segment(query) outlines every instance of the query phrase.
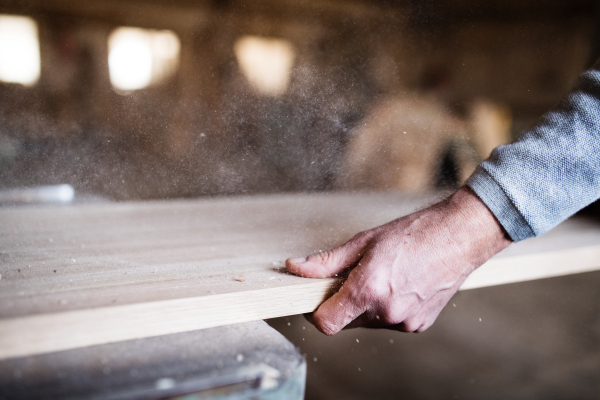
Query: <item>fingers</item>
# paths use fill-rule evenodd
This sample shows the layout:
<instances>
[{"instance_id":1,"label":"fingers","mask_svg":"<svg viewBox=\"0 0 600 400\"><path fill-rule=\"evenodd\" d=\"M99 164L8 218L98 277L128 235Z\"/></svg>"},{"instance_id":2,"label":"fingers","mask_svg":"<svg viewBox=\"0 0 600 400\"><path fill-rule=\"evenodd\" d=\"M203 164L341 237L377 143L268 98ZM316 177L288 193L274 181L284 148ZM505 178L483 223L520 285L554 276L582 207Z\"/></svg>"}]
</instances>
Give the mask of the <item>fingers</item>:
<instances>
[{"instance_id":1,"label":"fingers","mask_svg":"<svg viewBox=\"0 0 600 400\"><path fill-rule=\"evenodd\" d=\"M323 333L327 335L332 335L338 332L359 316L365 311L365 306L345 294L347 291L342 290L334 295L319 307L317 311L313 313L311 322Z\"/></svg>"},{"instance_id":2,"label":"fingers","mask_svg":"<svg viewBox=\"0 0 600 400\"><path fill-rule=\"evenodd\" d=\"M305 258L291 258L286 261L286 268L293 273L304 277L315 278L321 278L330 277L357 263L361 258L364 253L364 249L368 242L367 234L363 233L358 235L345 244L335 249L324 252L311 255Z\"/></svg>"},{"instance_id":3,"label":"fingers","mask_svg":"<svg viewBox=\"0 0 600 400\"><path fill-rule=\"evenodd\" d=\"M307 315L307 319L322 332L328 335L332 335L343 329L349 329L361 327L376 328L383 328L405 332L413 332L418 333L423 332L432 326L434 322L448 300L447 295L439 294L422 306L413 297L396 300L392 306L383 302L376 301L368 295L368 291L359 280L357 270L355 268L341 290L320 306L316 312Z\"/></svg>"},{"instance_id":4,"label":"fingers","mask_svg":"<svg viewBox=\"0 0 600 400\"><path fill-rule=\"evenodd\" d=\"M368 310L366 311L353 321L343 328L346 329L350 329L362 327L369 328L382 328L402 331L406 331L405 322L412 320L416 317L408 313L413 312L414 303L404 300L399 300L394 306L395 310L392 314L389 310L380 309L379 304L370 304Z\"/></svg>"},{"instance_id":5,"label":"fingers","mask_svg":"<svg viewBox=\"0 0 600 400\"><path fill-rule=\"evenodd\" d=\"M351 329L363 327L374 328L381 328L385 326L381 319L374 318L371 312L367 310L343 328L344 329Z\"/></svg>"},{"instance_id":6,"label":"fingers","mask_svg":"<svg viewBox=\"0 0 600 400\"><path fill-rule=\"evenodd\" d=\"M412 332L419 333L423 332L433 325L433 324L442 310L446 305L456 290L452 290L439 293L432 298L413 316L404 320L401 324L398 325L396 329L405 332Z\"/></svg>"},{"instance_id":7,"label":"fingers","mask_svg":"<svg viewBox=\"0 0 600 400\"><path fill-rule=\"evenodd\" d=\"M366 299L361 293L360 276L355 268L351 273L347 280L337 292L320 306L310 317L310 321L322 332L328 335L332 335L338 332L366 311L368 306Z\"/></svg>"},{"instance_id":8,"label":"fingers","mask_svg":"<svg viewBox=\"0 0 600 400\"><path fill-rule=\"evenodd\" d=\"M365 311L352 321L346 325L343 329L349 329L361 327L374 328L383 328L405 332L411 332L418 333L423 332L433 325L434 322L456 290L449 290L440 292L422 304L412 295L395 299L392 304L387 298L377 300L368 294L369 290L368 286L361 288L361 297L368 299L364 302L365 306Z\"/></svg>"}]
</instances>

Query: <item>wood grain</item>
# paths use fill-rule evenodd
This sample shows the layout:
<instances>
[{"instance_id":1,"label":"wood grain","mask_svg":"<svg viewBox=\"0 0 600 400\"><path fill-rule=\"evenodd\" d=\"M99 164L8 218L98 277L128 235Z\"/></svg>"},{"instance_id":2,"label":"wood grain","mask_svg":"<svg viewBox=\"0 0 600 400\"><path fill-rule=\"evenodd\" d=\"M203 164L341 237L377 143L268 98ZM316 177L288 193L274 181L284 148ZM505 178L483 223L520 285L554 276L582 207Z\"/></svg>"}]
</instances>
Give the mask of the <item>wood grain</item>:
<instances>
[{"instance_id":1,"label":"wood grain","mask_svg":"<svg viewBox=\"0 0 600 400\"><path fill-rule=\"evenodd\" d=\"M0 208L0 359L55 351L308 312L314 310L339 283L334 279L312 280L287 274L282 267L286 257L304 255L341 244L359 231L378 225L433 202L436 196L407 197L395 194L331 194L246 197L185 201L98 204L63 207ZM495 257L469 277L462 289L472 288L600 269L600 226L586 221L571 220L544 236L514 245Z\"/></svg>"}]
</instances>

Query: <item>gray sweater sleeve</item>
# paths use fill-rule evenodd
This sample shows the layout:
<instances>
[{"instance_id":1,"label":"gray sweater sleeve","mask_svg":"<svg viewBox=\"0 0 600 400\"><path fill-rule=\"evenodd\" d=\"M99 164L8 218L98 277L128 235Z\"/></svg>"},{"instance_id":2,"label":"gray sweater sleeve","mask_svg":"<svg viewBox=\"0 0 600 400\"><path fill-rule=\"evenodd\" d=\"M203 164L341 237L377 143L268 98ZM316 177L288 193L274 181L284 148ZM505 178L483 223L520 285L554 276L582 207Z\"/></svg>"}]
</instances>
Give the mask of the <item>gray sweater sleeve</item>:
<instances>
[{"instance_id":1,"label":"gray sweater sleeve","mask_svg":"<svg viewBox=\"0 0 600 400\"><path fill-rule=\"evenodd\" d=\"M600 197L600 61L593 68L581 75L573 91L553 110L544 116L534 128L526 132L515 142L497 147L488 159L479 164L472 176L468 179L467 184L489 208L510 236L515 242L543 234L576 212Z\"/></svg>"}]
</instances>

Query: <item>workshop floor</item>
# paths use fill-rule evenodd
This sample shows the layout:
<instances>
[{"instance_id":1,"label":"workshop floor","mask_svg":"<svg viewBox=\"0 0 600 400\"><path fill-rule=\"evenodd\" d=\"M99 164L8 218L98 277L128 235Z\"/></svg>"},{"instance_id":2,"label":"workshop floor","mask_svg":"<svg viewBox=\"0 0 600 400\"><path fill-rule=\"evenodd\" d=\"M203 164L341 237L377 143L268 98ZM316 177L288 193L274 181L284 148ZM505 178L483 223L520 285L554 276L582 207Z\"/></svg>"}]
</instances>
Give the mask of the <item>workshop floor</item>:
<instances>
[{"instance_id":1,"label":"workshop floor","mask_svg":"<svg viewBox=\"0 0 600 400\"><path fill-rule=\"evenodd\" d=\"M383 330L349 330L332 337L323 336L301 316L286 317L267 321L304 352L308 363L306 400L358 399L600 399L600 271L570 276L459 292L443 312L434 326L423 334L408 334Z\"/></svg>"}]
</instances>

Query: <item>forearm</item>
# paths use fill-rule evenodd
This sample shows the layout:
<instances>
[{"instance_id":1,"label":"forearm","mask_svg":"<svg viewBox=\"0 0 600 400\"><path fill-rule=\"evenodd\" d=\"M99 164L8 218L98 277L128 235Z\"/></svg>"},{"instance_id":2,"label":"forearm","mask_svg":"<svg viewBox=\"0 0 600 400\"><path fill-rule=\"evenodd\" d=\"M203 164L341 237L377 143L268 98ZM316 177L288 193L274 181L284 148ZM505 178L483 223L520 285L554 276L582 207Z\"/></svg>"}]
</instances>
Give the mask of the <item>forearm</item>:
<instances>
[{"instance_id":1,"label":"forearm","mask_svg":"<svg viewBox=\"0 0 600 400\"><path fill-rule=\"evenodd\" d=\"M481 163L466 183L491 210L513 240L518 241L544 233L576 212L600 197L600 62L594 68L581 76L574 90L555 109L544 116L541 122L515 142L495 149L489 159Z\"/></svg>"}]
</instances>

